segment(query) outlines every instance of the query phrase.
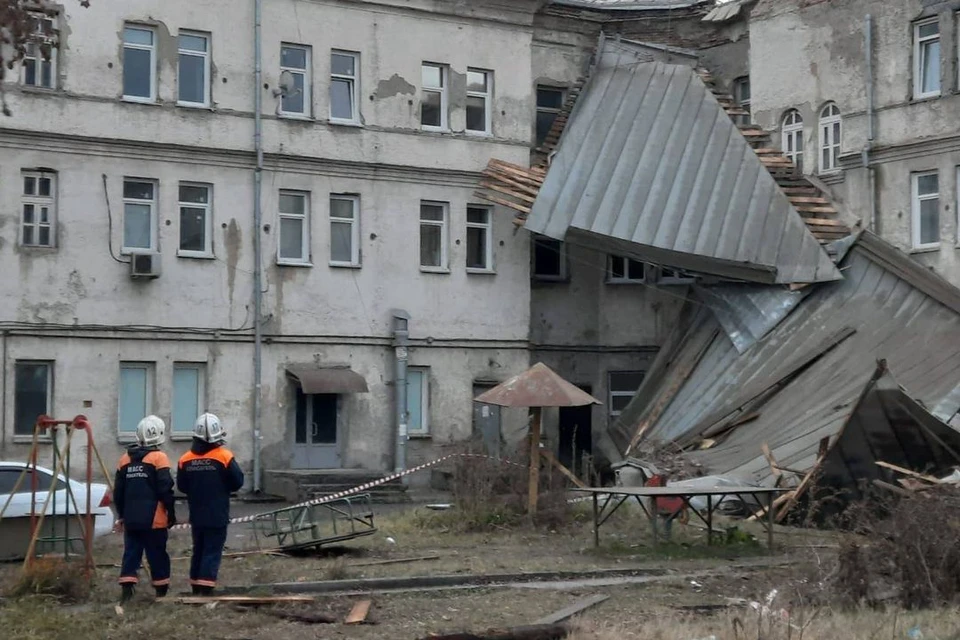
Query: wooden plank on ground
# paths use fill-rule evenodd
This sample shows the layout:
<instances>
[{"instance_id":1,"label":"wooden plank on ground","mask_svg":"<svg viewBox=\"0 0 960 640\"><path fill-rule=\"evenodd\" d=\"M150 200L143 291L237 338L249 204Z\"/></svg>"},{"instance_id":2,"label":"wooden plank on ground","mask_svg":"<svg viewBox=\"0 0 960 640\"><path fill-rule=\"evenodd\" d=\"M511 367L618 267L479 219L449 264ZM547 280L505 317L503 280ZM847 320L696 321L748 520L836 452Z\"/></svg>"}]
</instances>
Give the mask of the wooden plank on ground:
<instances>
[{"instance_id":1,"label":"wooden plank on ground","mask_svg":"<svg viewBox=\"0 0 960 640\"><path fill-rule=\"evenodd\" d=\"M372 602L371 600L361 600L354 604L354 605L350 612L344 621L344 624L359 624L365 622L371 606Z\"/></svg>"},{"instance_id":2,"label":"wooden plank on ground","mask_svg":"<svg viewBox=\"0 0 960 640\"><path fill-rule=\"evenodd\" d=\"M920 479L933 484L939 484L939 479L935 477L920 473L889 463L882 461L876 461L876 465L896 472L905 475L915 478Z\"/></svg>"},{"instance_id":3,"label":"wooden plank on ground","mask_svg":"<svg viewBox=\"0 0 960 640\"><path fill-rule=\"evenodd\" d=\"M424 637L419 640L559 640L568 636L570 629L564 623L550 625L536 625L497 629L491 629L487 631L478 633L470 633L432 634Z\"/></svg>"},{"instance_id":4,"label":"wooden plank on ground","mask_svg":"<svg viewBox=\"0 0 960 640\"><path fill-rule=\"evenodd\" d=\"M536 625L548 625L562 622L578 614L587 609L597 605L609 599L609 595L601 594L594 594L571 605L542 618L534 623Z\"/></svg>"},{"instance_id":5,"label":"wooden plank on ground","mask_svg":"<svg viewBox=\"0 0 960 640\"><path fill-rule=\"evenodd\" d=\"M430 555L426 556L410 557L403 558L389 559L351 563L348 564L349 567L363 567L416 562L438 560L442 556L436 555Z\"/></svg>"}]
</instances>

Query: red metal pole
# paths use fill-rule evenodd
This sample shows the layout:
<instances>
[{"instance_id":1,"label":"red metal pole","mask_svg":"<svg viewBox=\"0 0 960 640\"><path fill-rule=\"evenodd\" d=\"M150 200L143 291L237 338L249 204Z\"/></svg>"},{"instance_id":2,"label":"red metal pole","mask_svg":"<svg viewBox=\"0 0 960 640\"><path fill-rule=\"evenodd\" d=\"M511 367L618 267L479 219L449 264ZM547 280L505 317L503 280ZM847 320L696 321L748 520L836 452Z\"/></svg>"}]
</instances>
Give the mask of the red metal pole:
<instances>
[{"instance_id":1,"label":"red metal pole","mask_svg":"<svg viewBox=\"0 0 960 640\"><path fill-rule=\"evenodd\" d=\"M85 539L86 563L88 571L93 571L94 567L93 550L93 530L92 499L92 476L93 472L92 459L92 453L94 445L91 425L86 417L82 415L77 415L73 421L73 427L77 429L81 429L85 431L87 435L87 454L86 458L87 466L86 490Z\"/></svg>"}]
</instances>

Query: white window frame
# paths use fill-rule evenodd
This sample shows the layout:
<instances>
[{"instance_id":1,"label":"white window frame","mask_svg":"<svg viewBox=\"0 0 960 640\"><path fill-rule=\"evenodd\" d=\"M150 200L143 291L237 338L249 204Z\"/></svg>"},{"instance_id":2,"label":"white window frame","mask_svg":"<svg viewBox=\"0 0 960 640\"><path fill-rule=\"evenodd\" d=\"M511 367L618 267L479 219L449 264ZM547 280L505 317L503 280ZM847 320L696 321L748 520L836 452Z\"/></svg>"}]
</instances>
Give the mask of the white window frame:
<instances>
[{"instance_id":1,"label":"white window frame","mask_svg":"<svg viewBox=\"0 0 960 640\"><path fill-rule=\"evenodd\" d=\"M493 251L493 209L490 205L468 204L467 209L468 214L471 209L485 212L487 222L483 223L470 222L468 216L466 224L466 229L480 229L483 233L485 237L485 257L484 255L485 266L481 268L467 266L465 270L469 273L489 274L494 272ZM464 241L469 244L469 231Z\"/></svg>"},{"instance_id":2,"label":"white window frame","mask_svg":"<svg viewBox=\"0 0 960 640\"><path fill-rule=\"evenodd\" d=\"M200 411L203 411L207 404L207 364L204 362L184 362L178 361L173 363L173 368L171 376L171 396L170 431L172 439L185 439L192 438L192 428L189 428L185 431L179 431L175 430L174 417L176 409L175 404L175 390L174 379L178 370L196 370L198 373L197 377L198 381L197 386L197 405Z\"/></svg>"},{"instance_id":3,"label":"white window frame","mask_svg":"<svg viewBox=\"0 0 960 640\"><path fill-rule=\"evenodd\" d=\"M311 193L307 191L282 189L278 192L277 264L289 266L311 266L310 241L311 234L310 230ZM300 219L302 224L301 245L301 259L281 257L283 219ZM304 198L304 214L300 214L280 211L280 199L283 195L300 197Z\"/></svg>"},{"instance_id":4,"label":"white window frame","mask_svg":"<svg viewBox=\"0 0 960 640\"><path fill-rule=\"evenodd\" d=\"M56 172L32 171L21 171L21 194L20 223L18 237L20 246L32 248L56 248L57 193L57 176ZM34 205L34 222L29 224L34 230L34 242L29 244L24 243L24 230L28 225L24 219L24 205ZM39 183L41 179L50 179L50 196L39 196ZM27 178L35 179L37 194L24 194L24 183ZM39 243L39 230L45 226L49 229L49 244L43 244ZM48 207L48 223L39 222L40 207Z\"/></svg>"},{"instance_id":5,"label":"white window frame","mask_svg":"<svg viewBox=\"0 0 960 640\"><path fill-rule=\"evenodd\" d=\"M348 201L352 203L354 218L350 219L334 216L332 205L329 214L331 230L330 237L330 243L329 266L336 267L345 267L356 268L361 266L360 239L360 196L355 194L330 194L330 200ZM332 229L334 224L349 224L351 228L351 261L338 261L333 259L333 234Z\"/></svg>"},{"instance_id":6,"label":"white window frame","mask_svg":"<svg viewBox=\"0 0 960 640\"><path fill-rule=\"evenodd\" d=\"M14 361L14 377L13 402L14 419L11 434L12 432L15 441L19 441L26 442L31 440L33 436L33 432L28 433L16 433L16 415L17 394L16 379L16 368L20 365L27 365L36 366L41 365L47 367L46 402L46 415L55 415L53 406L54 394L54 385L55 361L51 360L25 359L18 359Z\"/></svg>"},{"instance_id":7,"label":"white window frame","mask_svg":"<svg viewBox=\"0 0 960 640\"><path fill-rule=\"evenodd\" d=\"M445 64L429 62L422 62L421 67L421 105L420 122L422 130L431 131L449 131L448 97L449 91L449 66ZM423 124L422 107L422 94L427 92L440 94L440 126ZM423 86L422 77L422 71L424 67L430 67L440 69L441 87L437 88L433 87L429 88Z\"/></svg>"},{"instance_id":8,"label":"white window frame","mask_svg":"<svg viewBox=\"0 0 960 640\"><path fill-rule=\"evenodd\" d=\"M911 174L911 199L912 203L911 230L912 245L914 250L925 250L936 249L940 247L940 240L928 243L921 243L921 202L934 199L938 201L938 221L939 219L939 203L941 188L939 178L939 171L934 170L932 171L917 172ZM919 192L919 179L926 176L937 176L938 180L938 189L936 194L925 194L921 195ZM939 237L939 227L938 229L938 239Z\"/></svg>"},{"instance_id":9,"label":"white window frame","mask_svg":"<svg viewBox=\"0 0 960 640\"><path fill-rule=\"evenodd\" d=\"M178 257L193 258L210 258L214 257L213 246L213 185L208 183L201 183L189 181L180 181L178 185L178 224L177 253ZM196 209L204 209L205 242L203 251L185 250L181 248L181 240L182 212L183 208ZM207 203L197 203L180 200L179 189L184 186L202 188L207 190Z\"/></svg>"},{"instance_id":10,"label":"white window frame","mask_svg":"<svg viewBox=\"0 0 960 640\"><path fill-rule=\"evenodd\" d=\"M744 99L742 94L742 90L744 86L751 90L750 80L750 76L742 76L735 79L733 83L733 94L734 102L739 108L748 112L748 115L741 115L737 117L737 122L741 125L747 125L751 124L751 111L752 95Z\"/></svg>"},{"instance_id":11,"label":"white window frame","mask_svg":"<svg viewBox=\"0 0 960 640\"><path fill-rule=\"evenodd\" d=\"M791 109L785 113L781 121L781 150L784 156L791 160L794 166L802 173L804 172L804 146L805 142L803 118L797 109ZM789 146L793 146L793 152L788 151ZM788 141L792 141L792 145L788 144ZM798 145L798 133L800 143Z\"/></svg>"},{"instance_id":12,"label":"white window frame","mask_svg":"<svg viewBox=\"0 0 960 640\"><path fill-rule=\"evenodd\" d=\"M37 20L36 29L36 42L28 43L20 65L21 69L20 81L23 86L46 90L54 90L58 88L57 66L59 51L53 44L56 38L45 33L44 25L49 23L51 35L56 31L56 18L41 13L31 12L30 16ZM29 84L26 80L26 60L33 60L36 69L35 78L37 82ZM42 85L42 68L44 63L49 63L51 86ZM44 59L41 49L41 44L49 43L51 48L49 61ZM0 70L0 78L4 72Z\"/></svg>"},{"instance_id":13,"label":"white window frame","mask_svg":"<svg viewBox=\"0 0 960 640\"><path fill-rule=\"evenodd\" d=\"M145 45L133 43L128 43L124 38L122 48L129 49L145 50L150 52L150 77L149 81L150 93L149 97L127 95L125 92L122 97L124 101L144 103L154 103L157 99L157 64L156 59L157 53L156 49L157 45L157 33L156 29L150 26L134 23L124 23L123 27L124 31L129 28L144 31L149 31L152 35L152 45ZM121 84L122 82L122 75L125 70L121 68Z\"/></svg>"},{"instance_id":14,"label":"white window frame","mask_svg":"<svg viewBox=\"0 0 960 640\"><path fill-rule=\"evenodd\" d=\"M140 369L145 370L145 399L144 416L153 415L156 401L156 363L143 361L120 361L117 391L117 433L119 442L132 442L136 440L136 433L121 431L120 418L122 403L122 397L120 389L120 383L122 379L122 370L127 369Z\"/></svg>"},{"instance_id":15,"label":"white window frame","mask_svg":"<svg viewBox=\"0 0 960 640\"><path fill-rule=\"evenodd\" d=\"M543 236L533 236L531 239L531 277L535 280L545 282L564 282L568 280L569 276L567 254L567 246L566 242ZM536 250L537 242L557 242L559 245L559 256L560 274L541 274L536 272Z\"/></svg>"},{"instance_id":16,"label":"white window frame","mask_svg":"<svg viewBox=\"0 0 960 640\"><path fill-rule=\"evenodd\" d=\"M158 249L158 208L159 182L153 179L124 176L122 185L125 191L125 183L130 182L148 183L153 185L153 200L123 197L122 201L124 206L123 217L121 221L121 255L127 255L137 252L151 251L155 253ZM141 205L146 204L150 206L150 247L125 247L126 206L128 203Z\"/></svg>"},{"instance_id":17,"label":"white window frame","mask_svg":"<svg viewBox=\"0 0 960 640\"><path fill-rule=\"evenodd\" d=\"M638 370L627 370L621 371L607 371L607 378L609 416L616 419L623 411L614 409L614 398L625 397L633 398L636 394L639 388L631 391L614 390L613 380L616 375L642 375L646 378L646 371Z\"/></svg>"},{"instance_id":18,"label":"white window frame","mask_svg":"<svg viewBox=\"0 0 960 640\"><path fill-rule=\"evenodd\" d=\"M350 82L351 93L352 113L350 118L345 118L335 117L332 112L333 107L332 92L330 97L329 112L329 120L334 123L349 124L359 124L360 120L359 107L360 85L360 53L342 50L333 49L331 52L331 90L333 85L333 80L340 80ZM354 76L334 73L332 69L332 60L334 55L354 58Z\"/></svg>"},{"instance_id":19,"label":"white window frame","mask_svg":"<svg viewBox=\"0 0 960 640\"><path fill-rule=\"evenodd\" d=\"M408 436L419 437L425 437L431 435L430 426L430 367L422 366L408 366L408 371L421 372L423 383L421 387L421 428L416 430L410 430L408 426ZM409 405L407 408L407 423L409 426Z\"/></svg>"},{"instance_id":20,"label":"white window frame","mask_svg":"<svg viewBox=\"0 0 960 640\"><path fill-rule=\"evenodd\" d=\"M303 111L301 112L284 110L282 97L278 97L277 113L282 116L292 118L303 118L307 119L312 118L313 109L312 98L312 47L308 45L303 45L281 42L281 56L280 73L287 71L295 75L303 75ZM286 67L282 63L282 50L285 48L302 50L305 55L305 68Z\"/></svg>"},{"instance_id":21,"label":"white window frame","mask_svg":"<svg viewBox=\"0 0 960 640\"><path fill-rule=\"evenodd\" d=\"M178 34L177 102L179 106L198 108L209 108L211 104L211 49L212 41L211 34L204 32L185 30L180 30ZM188 101L180 99L180 84L179 59L184 56L202 58L204 63L203 102ZM204 39L206 43L205 52L200 52L193 50L180 48L178 39L181 35Z\"/></svg>"},{"instance_id":22,"label":"white window frame","mask_svg":"<svg viewBox=\"0 0 960 640\"><path fill-rule=\"evenodd\" d=\"M494 88L494 75L493 71L468 67L467 71L468 75L471 73L483 74L485 78L486 92L472 91L468 90L466 94L468 98L473 97L478 98L482 98L484 102L484 129L480 130L470 129L465 126L465 131L472 135L492 135L492 99Z\"/></svg>"},{"instance_id":23,"label":"white window frame","mask_svg":"<svg viewBox=\"0 0 960 640\"><path fill-rule=\"evenodd\" d=\"M422 230L424 226L433 226L441 228L441 247L440 265L438 266L420 264L420 269L422 272L443 273L449 273L449 252L448 248L449 240L449 215L450 207L449 202L426 200L421 200L419 205L441 206L443 213L442 221L424 220L420 209L419 220L420 235L418 245L418 254L422 253Z\"/></svg>"},{"instance_id":24,"label":"white window frame","mask_svg":"<svg viewBox=\"0 0 960 640\"><path fill-rule=\"evenodd\" d=\"M608 254L607 265L607 276L606 281L610 284L629 284L644 283L646 280L646 273L647 265L641 261L622 255ZM623 271L624 275L621 277L614 276L613 271L613 260L624 260ZM638 278L631 277L631 273L630 269L631 263L639 264L642 271L642 275Z\"/></svg>"},{"instance_id":25,"label":"white window frame","mask_svg":"<svg viewBox=\"0 0 960 640\"><path fill-rule=\"evenodd\" d=\"M820 151L818 160L820 173L835 173L840 171L839 158L842 140L842 116L838 107L835 103L831 102L823 106L820 112L819 123L819 145ZM839 134L834 140L834 124L839 126ZM824 163L824 152L827 152L828 162Z\"/></svg>"},{"instance_id":26,"label":"white window frame","mask_svg":"<svg viewBox=\"0 0 960 640\"><path fill-rule=\"evenodd\" d=\"M942 49L941 33L938 16L928 19L916 22L913 26L913 56L914 60L913 67L914 84L913 89L914 99L922 99L940 96L942 91L942 79L937 90L923 91L924 66L926 46L934 41L939 42ZM920 37L920 28L931 24L938 24L938 31L935 35ZM936 66L938 75L942 74L942 68L941 59L936 59Z\"/></svg>"}]
</instances>

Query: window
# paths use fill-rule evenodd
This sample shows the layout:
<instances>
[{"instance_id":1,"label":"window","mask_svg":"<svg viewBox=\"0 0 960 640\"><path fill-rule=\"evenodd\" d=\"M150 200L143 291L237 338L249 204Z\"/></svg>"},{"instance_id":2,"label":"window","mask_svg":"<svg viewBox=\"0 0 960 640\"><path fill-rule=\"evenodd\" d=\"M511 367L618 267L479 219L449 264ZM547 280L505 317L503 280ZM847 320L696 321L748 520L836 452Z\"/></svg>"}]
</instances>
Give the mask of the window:
<instances>
[{"instance_id":1,"label":"window","mask_svg":"<svg viewBox=\"0 0 960 640\"><path fill-rule=\"evenodd\" d=\"M414 436L424 436L429 434L429 368L421 367L408 367L407 372L407 426L408 434Z\"/></svg>"},{"instance_id":2,"label":"window","mask_svg":"<svg viewBox=\"0 0 960 640\"><path fill-rule=\"evenodd\" d=\"M422 270L446 271L448 267L447 256L447 224L448 204L439 202L429 202L423 201L420 206L420 265Z\"/></svg>"},{"instance_id":3,"label":"window","mask_svg":"<svg viewBox=\"0 0 960 640\"><path fill-rule=\"evenodd\" d=\"M466 241L467 249L466 266L468 271L483 272L492 272L493 266L492 244L493 246L491 209L485 206L473 205L468 205L467 210Z\"/></svg>"},{"instance_id":4,"label":"window","mask_svg":"<svg viewBox=\"0 0 960 640\"><path fill-rule=\"evenodd\" d=\"M135 436L137 424L146 416L153 412L154 387L154 363L141 363L123 362L120 367L120 380L118 410L118 431L121 436L127 436L131 438Z\"/></svg>"},{"instance_id":5,"label":"window","mask_svg":"<svg viewBox=\"0 0 960 640\"><path fill-rule=\"evenodd\" d=\"M197 33L180 32L178 40L179 50L178 85L178 104L187 106L208 107L210 103L210 63L209 46L210 40L208 35Z\"/></svg>"},{"instance_id":6,"label":"window","mask_svg":"<svg viewBox=\"0 0 960 640\"><path fill-rule=\"evenodd\" d=\"M913 71L914 79L914 98L922 98L940 96L940 30L937 17L914 24L914 67Z\"/></svg>"},{"instance_id":7,"label":"window","mask_svg":"<svg viewBox=\"0 0 960 640\"><path fill-rule=\"evenodd\" d=\"M939 246L940 239L939 216L939 181L938 172L931 172L912 174L912 239L914 249L935 248Z\"/></svg>"},{"instance_id":8,"label":"window","mask_svg":"<svg viewBox=\"0 0 960 640\"><path fill-rule=\"evenodd\" d=\"M15 366L15 392L14 402L15 408L14 435L25 436L32 436L37 419L40 415L48 415L52 414L53 362L16 361Z\"/></svg>"},{"instance_id":9,"label":"window","mask_svg":"<svg viewBox=\"0 0 960 640\"><path fill-rule=\"evenodd\" d=\"M127 25L124 29L123 62L123 97L127 100L146 102L156 101L155 31L147 27Z\"/></svg>"},{"instance_id":10,"label":"window","mask_svg":"<svg viewBox=\"0 0 960 640\"><path fill-rule=\"evenodd\" d=\"M213 255L212 238L212 201L211 194L213 188L209 185L180 182L179 188L179 248L178 255L186 257L209 257Z\"/></svg>"},{"instance_id":11,"label":"window","mask_svg":"<svg viewBox=\"0 0 960 640\"><path fill-rule=\"evenodd\" d=\"M279 195L279 224L278 261L282 263L293 263L308 264L310 259L309 248L309 194L303 192L281 191Z\"/></svg>"},{"instance_id":12,"label":"window","mask_svg":"<svg viewBox=\"0 0 960 640\"><path fill-rule=\"evenodd\" d=\"M567 276L566 251L564 242L541 236L535 236L533 240L533 275L536 280L564 280Z\"/></svg>"},{"instance_id":13,"label":"window","mask_svg":"<svg viewBox=\"0 0 960 640\"><path fill-rule=\"evenodd\" d=\"M48 172L36 172L24 171L22 175L23 184L21 229L22 227L21 242L23 246L48 247L53 247L55 242L54 233L54 228L56 213L56 175Z\"/></svg>"},{"instance_id":14,"label":"window","mask_svg":"<svg viewBox=\"0 0 960 640\"><path fill-rule=\"evenodd\" d=\"M839 170L839 157L841 145L841 117L839 108L834 103L828 103L820 112L820 144L821 148L820 171L824 173Z\"/></svg>"},{"instance_id":15,"label":"window","mask_svg":"<svg viewBox=\"0 0 960 640\"><path fill-rule=\"evenodd\" d=\"M358 102L357 98L358 90L359 54L339 51L333 51L331 55L330 113L331 120L359 123Z\"/></svg>"},{"instance_id":16,"label":"window","mask_svg":"<svg viewBox=\"0 0 960 640\"><path fill-rule=\"evenodd\" d=\"M0 503L5 502L7 496L17 487L17 495L30 494L32 485L32 473L23 474L24 467L0 468L0 493L4 498ZM53 474L37 468L36 473L38 491L49 491L52 483ZM59 477L55 491L62 491L67 488L63 476ZM19 487L16 486L19 481Z\"/></svg>"},{"instance_id":17,"label":"window","mask_svg":"<svg viewBox=\"0 0 960 640\"><path fill-rule=\"evenodd\" d=\"M176 434L191 434L196 419L204 409L206 405L205 391L206 365L202 363L175 363L173 370L173 389L171 423L171 433Z\"/></svg>"},{"instance_id":18,"label":"window","mask_svg":"<svg viewBox=\"0 0 960 640\"><path fill-rule=\"evenodd\" d=\"M310 69L311 51L310 47L286 44L281 46L281 79L289 73L291 88L281 96L280 113L286 115L311 117L311 73Z\"/></svg>"},{"instance_id":19,"label":"window","mask_svg":"<svg viewBox=\"0 0 960 640\"><path fill-rule=\"evenodd\" d=\"M360 266L359 235L360 231L359 222L359 197L354 195L330 195L330 264L334 266Z\"/></svg>"},{"instance_id":20,"label":"window","mask_svg":"<svg viewBox=\"0 0 960 640\"><path fill-rule=\"evenodd\" d=\"M122 252L128 252L138 250L156 250L156 183L151 181L132 179L124 179L123 201L124 205Z\"/></svg>"},{"instance_id":21,"label":"window","mask_svg":"<svg viewBox=\"0 0 960 640\"><path fill-rule=\"evenodd\" d=\"M448 98L447 93L447 78L448 72L446 66L432 63L423 63L422 68L421 124L424 129L444 130L448 128L447 111Z\"/></svg>"},{"instance_id":22,"label":"window","mask_svg":"<svg viewBox=\"0 0 960 640\"><path fill-rule=\"evenodd\" d=\"M791 160L799 172L803 173L803 122L802 118L797 110L791 110L785 116L782 122L782 151L785 156Z\"/></svg>"},{"instance_id":23,"label":"window","mask_svg":"<svg viewBox=\"0 0 960 640\"><path fill-rule=\"evenodd\" d=\"M466 130L471 132L492 134L491 111L491 100L493 76L492 72L468 69L467 76Z\"/></svg>"},{"instance_id":24,"label":"window","mask_svg":"<svg viewBox=\"0 0 960 640\"><path fill-rule=\"evenodd\" d=\"M746 115L741 115L736 118L737 123L741 125L747 125L751 124L751 117L750 113L751 101L751 90L749 77L744 76L735 80L733 84L733 96L735 104L741 109L748 112Z\"/></svg>"},{"instance_id":25,"label":"window","mask_svg":"<svg viewBox=\"0 0 960 640\"><path fill-rule=\"evenodd\" d=\"M565 102L565 89L538 85L536 96L536 147L542 146L546 138Z\"/></svg>"},{"instance_id":26,"label":"window","mask_svg":"<svg viewBox=\"0 0 960 640\"><path fill-rule=\"evenodd\" d=\"M53 45L55 30L53 18L40 14L31 14L34 24L34 35L31 42L27 43L21 64L22 72L22 81L24 85L40 88L51 89L56 89L56 66L58 51Z\"/></svg>"},{"instance_id":27,"label":"window","mask_svg":"<svg viewBox=\"0 0 960 640\"><path fill-rule=\"evenodd\" d=\"M608 375L609 389L609 400L610 416L613 417L619 416L629 403L634 396L644 380L645 372L632 371L618 372L611 371Z\"/></svg>"},{"instance_id":28,"label":"window","mask_svg":"<svg viewBox=\"0 0 960 640\"><path fill-rule=\"evenodd\" d=\"M643 282L645 278L645 263L624 256L610 255L608 259L608 268L607 281L611 283L630 283Z\"/></svg>"}]
</instances>

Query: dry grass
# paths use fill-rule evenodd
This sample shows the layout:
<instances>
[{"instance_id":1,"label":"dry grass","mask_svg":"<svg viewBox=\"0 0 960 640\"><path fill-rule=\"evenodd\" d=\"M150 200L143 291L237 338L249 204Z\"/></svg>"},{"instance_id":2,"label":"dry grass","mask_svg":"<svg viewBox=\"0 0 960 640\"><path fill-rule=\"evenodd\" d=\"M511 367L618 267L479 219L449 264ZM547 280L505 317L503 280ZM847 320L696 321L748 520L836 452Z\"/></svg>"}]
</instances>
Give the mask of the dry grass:
<instances>
[{"instance_id":1,"label":"dry grass","mask_svg":"<svg viewBox=\"0 0 960 640\"><path fill-rule=\"evenodd\" d=\"M19 576L9 591L13 597L36 596L36 595L56 597L65 602L82 602L88 597L91 590L91 575L85 570L80 562L67 562L58 557L40 557L35 560L29 568L24 568L20 571Z\"/></svg>"}]
</instances>

